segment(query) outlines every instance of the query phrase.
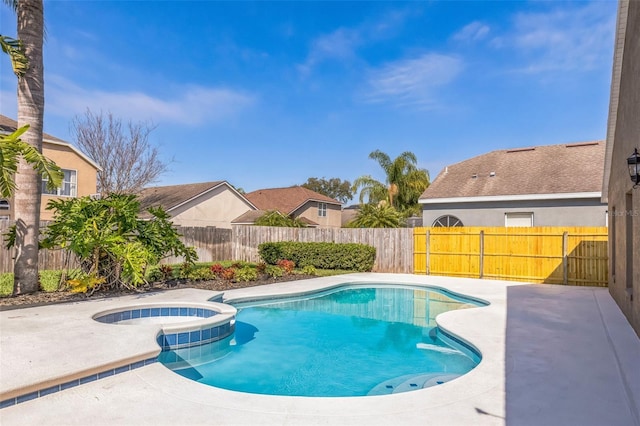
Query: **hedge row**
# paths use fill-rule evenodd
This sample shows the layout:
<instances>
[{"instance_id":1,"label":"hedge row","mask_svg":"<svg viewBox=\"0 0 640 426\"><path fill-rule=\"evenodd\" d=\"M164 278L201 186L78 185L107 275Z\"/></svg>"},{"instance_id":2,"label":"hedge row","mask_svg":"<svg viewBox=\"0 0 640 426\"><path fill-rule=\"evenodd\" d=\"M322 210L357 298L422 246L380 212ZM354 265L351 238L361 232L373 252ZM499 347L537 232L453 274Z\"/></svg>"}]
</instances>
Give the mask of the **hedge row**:
<instances>
[{"instance_id":1,"label":"hedge row","mask_svg":"<svg viewBox=\"0 0 640 426\"><path fill-rule=\"evenodd\" d=\"M292 260L300 269L310 265L320 269L339 269L363 272L372 270L376 254L375 248L367 245L354 243L301 242L269 242L260 244L258 248L259 254L266 264L275 264L281 259Z\"/></svg>"}]
</instances>

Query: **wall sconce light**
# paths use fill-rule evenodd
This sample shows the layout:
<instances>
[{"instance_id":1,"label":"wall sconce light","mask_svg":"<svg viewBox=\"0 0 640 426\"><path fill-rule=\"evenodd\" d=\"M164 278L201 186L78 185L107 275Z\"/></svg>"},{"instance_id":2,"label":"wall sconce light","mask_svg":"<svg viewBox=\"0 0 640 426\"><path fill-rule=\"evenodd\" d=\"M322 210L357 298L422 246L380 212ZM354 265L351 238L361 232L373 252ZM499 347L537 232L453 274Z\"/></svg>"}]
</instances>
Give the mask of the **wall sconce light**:
<instances>
[{"instance_id":1,"label":"wall sconce light","mask_svg":"<svg viewBox=\"0 0 640 426\"><path fill-rule=\"evenodd\" d=\"M634 184L634 188L640 184L640 154L637 148L634 148L634 152L627 160L630 177Z\"/></svg>"}]
</instances>

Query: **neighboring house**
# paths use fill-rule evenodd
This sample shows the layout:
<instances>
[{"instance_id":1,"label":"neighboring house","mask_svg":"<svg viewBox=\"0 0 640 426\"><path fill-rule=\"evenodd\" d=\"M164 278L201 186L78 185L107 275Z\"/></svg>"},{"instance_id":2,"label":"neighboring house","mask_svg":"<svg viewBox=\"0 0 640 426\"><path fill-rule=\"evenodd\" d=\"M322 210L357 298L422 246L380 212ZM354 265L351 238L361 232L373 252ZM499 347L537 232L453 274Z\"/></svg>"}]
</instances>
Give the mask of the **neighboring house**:
<instances>
[{"instance_id":1,"label":"neighboring house","mask_svg":"<svg viewBox=\"0 0 640 426\"><path fill-rule=\"evenodd\" d=\"M61 187L54 191L47 190L46 184L43 180L40 219L46 221L53 219L53 212L45 209L50 199L95 195L97 191L97 173L102 170L100 166L68 142L44 133L42 151L43 155L57 164L64 171L64 178ZM12 205L12 200L1 199L0 204L0 220L15 220ZM14 132L17 128L17 121L0 114L0 133L7 134Z\"/></svg>"},{"instance_id":2,"label":"neighboring house","mask_svg":"<svg viewBox=\"0 0 640 426\"><path fill-rule=\"evenodd\" d=\"M609 292L640 337L640 185L633 185L628 167L627 160L634 152L634 148L640 151L640 77L640 7L640 1L620 0L618 8L618 14L609 111L603 185L603 201L608 202L609 218Z\"/></svg>"},{"instance_id":3,"label":"neighboring house","mask_svg":"<svg viewBox=\"0 0 640 426\"><path fill-rule=\"evenodd\" d=\"M141 207L144 211L149 207L161 206L165 211L171 215L173 224L180 226L205 227L209 226L230 229L232 220L248 210L256 210L255 206L226 181L209 182L144 188L139 194L141 202ZM148 213L143 213L141 217L149 217Z\"/></svg>"},{"instance_id":4,"label":"neighboring house","mask_svg":"<svg viewBox=\"0 0 640 426\"><path fill-rule=\"evenodd\" d=\"M244 196L260 210L267 211L275 210L285 215L302 220L309 226L324 228L341 228L341 202L300 186L291 186L293 187L264 189L248 193ZM239 220L243 220L245 224L249 224L256 220L248 222L246 217L239 217L233 224L240 224Z\"/></svg>"},{"instance_id":5,"label":"neighboring house","mask_svg":"<svg viewBox=\"0 0 640 426\"><path fill-rule=\"evenodd\" d=\"M602 167L604 160L604 141L542 146L493 151L446 167L418 200L423 206L423 226L607 226L606 205L601 201Z\"/></svg>"},{"instance_id":6,"label":"neighboring house","mask_svg":"<svg viewBox=\"0 0 640 426\"><path fill-rule=\"evenodd\" d=\"M358 213L360 208L360 204L356 204L349 206L345 207L342 209L341 218L341 223L343 227L345 226L355 219Z\"/></svg>"}]
</instances>

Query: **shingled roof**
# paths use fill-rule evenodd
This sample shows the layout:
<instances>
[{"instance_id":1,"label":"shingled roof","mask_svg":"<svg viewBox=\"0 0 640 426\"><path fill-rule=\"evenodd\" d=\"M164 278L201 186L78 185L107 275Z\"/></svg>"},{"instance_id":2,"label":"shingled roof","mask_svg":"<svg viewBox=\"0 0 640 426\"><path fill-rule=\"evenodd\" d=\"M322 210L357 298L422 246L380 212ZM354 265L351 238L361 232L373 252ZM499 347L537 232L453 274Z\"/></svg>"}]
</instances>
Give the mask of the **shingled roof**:
<instances>
[{"instance_id":1,"label":"shingled roof","mask_svg":"<svg viewBox=\"0 0 640 426\"><path fill-rule=\"evenodd\" d=\"M7 133L11 133L15 131L18 125L17 121L3 115L0 115L0 131ZM56 142L60 142L68 144L68 142L58 138L46 133L43 133L43 139Z\"/></svg>"},{"instance_id":2,"label":"shingled roof","mask_svg":"<svg viewBox=\"0 0 640 426\"><path fill-rule=\"evenodd\" d=\"M169 212L173 209L178 207L222 185L226 185L235 192L235 189L225 181L213 181L209 182L165 186L149 187L140 191L139 195L142 211L146 211L149 207L154 207L161 206L165 211Z\"/></svg>"},{"instance_id":3,"label":"shingled roof","mask_svg":"<svg viewBox=\"0 0 640 426\"><path fill-rule=\"evenodd\" d=\"M420 203L432 203L442 199L485 197L516 196L552 194L601 193L605 147L603 140L581 143L553 145L493 151L446 167L420 197Z\"/></svg>"},{"instance_id":4,"label":"shingled roof","mask_svg":"<svg viewBox=\"0 0 640 426\"><path fill-rule=\"evenodd\" d=\"M68 142L61 139L53 136L47 133L43 133L43 141L56 145L61 145L67 147L73 151L90 164L100 171L103 169L94 161L74 146ZM18 125L17 121L3 115L0 115L0 133L4 133L7 134L12 133L17 130Z\"/></svg>"},{"instance_id":5,"label":"shingled roof","mask_svg":"<svg viewBox=\"0 0 640 426\"><path fill-rule=\"evenodd\" d=\"M264 210L276 210L288 215L292 213L308 201L317 201L332 204L342 205L339 201L300 186L291 186L293 187L262 189L245 194L245 197L259 209Z\"/></svg>"}]
</instances>

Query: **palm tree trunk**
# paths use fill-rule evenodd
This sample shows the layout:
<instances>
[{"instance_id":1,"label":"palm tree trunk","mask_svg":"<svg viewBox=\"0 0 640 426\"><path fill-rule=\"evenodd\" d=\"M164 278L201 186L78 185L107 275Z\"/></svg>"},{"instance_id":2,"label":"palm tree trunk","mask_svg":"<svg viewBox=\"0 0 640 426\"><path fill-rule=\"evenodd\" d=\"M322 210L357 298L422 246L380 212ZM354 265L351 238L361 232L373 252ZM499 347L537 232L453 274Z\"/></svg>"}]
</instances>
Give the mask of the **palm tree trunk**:
<instances>
[{"instance_id":1,"label":"palm tree trunk","mask_svg":"<svg viewBox=\"0 0 640 426\"><path fill-rule=\"evenodd\" d=\"M22 42L30 65L23 77L19 78L17 94L18 108L18 128L28 123L31 127L21 138L42 153L44 98L43 53L43 29L44 21L42 0L19 0L17 10L17 36ZM16 255L14 269L14 295L38 291L38 243L41 197L41 176L21 158L15 178L17 187L14 196L14 208L16 224Z\"/></svg>"}]
</instances>

